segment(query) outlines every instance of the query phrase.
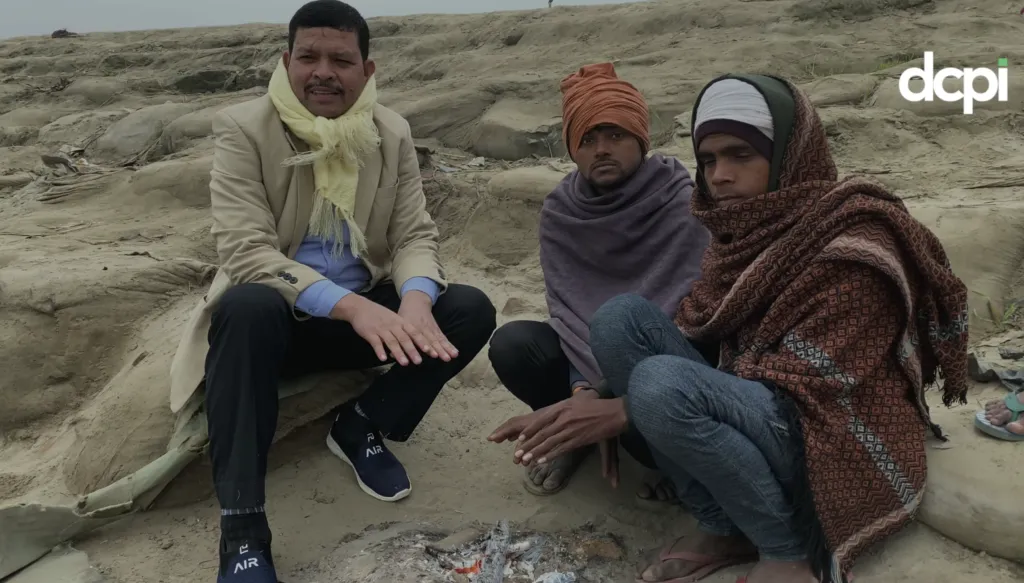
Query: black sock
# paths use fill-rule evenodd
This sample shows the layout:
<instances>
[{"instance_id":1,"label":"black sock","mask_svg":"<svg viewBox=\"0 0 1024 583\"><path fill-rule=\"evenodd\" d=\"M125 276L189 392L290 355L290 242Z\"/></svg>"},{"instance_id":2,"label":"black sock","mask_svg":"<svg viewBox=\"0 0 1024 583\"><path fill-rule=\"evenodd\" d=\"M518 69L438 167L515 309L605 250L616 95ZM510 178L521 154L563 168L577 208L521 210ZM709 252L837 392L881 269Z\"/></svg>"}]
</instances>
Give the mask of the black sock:
<instances>
[{"instance_id":1,"label":"black sock","mask_svg":"<svg viewBox=\"0 0 1024 583\"><path fill-rule=\"evenodd\" d=\"M265 511L261 507L252 509L236 510L222 510L221 521L220 564L221 573L225 571L228 562L237 553L242 545L256 545L264 552L266 560L272 565L272 559L270 555L272 537Z\"/></svg>"},{"instance_id":2,"label":"black sock","mask_svg":"<svg viewBox=\"0 0 1024 583\"><path fill-rule=\"evenodd\" d=\"M339 444L361 443L365 439L365 434L375 430L373 424L360 409L358 403L353 401L345 404L339 408L337 417L331 429L332 435Z\"/></svg>"},{"instance_id":3,"label":"black sock","mask_svg":"<svg viewBox=\"0 0 1024 583\"><path fill-rule=\"evenodd\" d=\"M229 510L222 511L221 522L221 531L224 550L228 552L236 552L239 544L245 542L259 542L267 545L271 543L272 537L265 512L261 509L251 509L255 512L250 512L234 514L225 514L229 512L237 512Z\"/></svg>"}]
</instances>

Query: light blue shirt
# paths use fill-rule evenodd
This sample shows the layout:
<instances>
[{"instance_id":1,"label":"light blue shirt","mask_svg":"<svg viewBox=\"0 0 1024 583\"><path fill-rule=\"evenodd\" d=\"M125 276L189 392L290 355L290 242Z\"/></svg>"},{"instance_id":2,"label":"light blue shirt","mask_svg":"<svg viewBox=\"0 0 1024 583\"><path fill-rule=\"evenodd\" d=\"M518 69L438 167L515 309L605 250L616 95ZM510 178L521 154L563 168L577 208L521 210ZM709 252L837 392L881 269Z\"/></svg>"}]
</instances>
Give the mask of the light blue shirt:
<instances>
[{"instance_id":1,"label":"light blue shirt","mask_svg":"<svg viewBox=\"0 0 1024 583\"><path fill-rule=\"evenodd\" d=\"M308 266L327 278L311 285L301 292L296 299L295 308L315 317L328 317L332 309L342 298L351 293L357 293L368 285L371 279L371 275L363 263L352 254L349 243L349 229L344 225L344 245L341 257L331 256L333 241L326 241L309 235L303 240L294 258L298 262ZM436 303L440 290L438 284L427 277L412 277L401 287L400 294L403 298L409 291L420 291L428 295L432 303Z\"/></svg>"}]
</instances>

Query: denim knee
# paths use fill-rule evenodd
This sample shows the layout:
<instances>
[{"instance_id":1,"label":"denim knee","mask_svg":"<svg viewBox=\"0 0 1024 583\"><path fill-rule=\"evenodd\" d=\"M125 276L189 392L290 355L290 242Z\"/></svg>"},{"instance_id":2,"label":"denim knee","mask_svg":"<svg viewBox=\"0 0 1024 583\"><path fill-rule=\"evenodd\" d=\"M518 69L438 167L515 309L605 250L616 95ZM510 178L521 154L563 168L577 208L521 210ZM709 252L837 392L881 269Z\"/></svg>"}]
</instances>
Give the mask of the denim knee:
<instances>
[{"instance_id":1,"label":"denim knee","mask_svg":"<svg viewBox=\"0 0 1024 583\"><path fill-rule=\"evenodd\" d=\"M695 388L692 383L685 382L688 375L686 369L693 367L695 363L682 357L667 355L657 355L646 358L636 365L630 377L628 388L628 403L631 420L648 441L657 441L657 433L661 433L668 425L678 423L680 413L690 409L692 397L689 392Z\"/></svg>"},{"instance_id":2,"label":"denim knee","mask_svg":"<svg viewBox=\"0 0 1024 583\"><path fill-rule=\"evenodd\" d=\"M683 358L669 355L658 355L643 360L633 369L633 373L630 377L629 396L630 417L648 442L654 443L658 442L658 433L665 433L667 428L689 418L699 416L699 403L701 383L689 382L694 373L693 369L701 365Z\"/></svg>"},{"instance_id":3,"label":"denim knee","mask_svg":"<svg viewBox=\"0 0 1024 583\"><path fill-rule=\"evenodd\" d=\"M638 316L648 307L649 302L639 294L627 293L613 297L597 309L591 319L589 326L590 344L595 353L605 348L610 348L616 345L624 334L629 334L636 325L642 320Z\"/></svg>"}]
</instances>

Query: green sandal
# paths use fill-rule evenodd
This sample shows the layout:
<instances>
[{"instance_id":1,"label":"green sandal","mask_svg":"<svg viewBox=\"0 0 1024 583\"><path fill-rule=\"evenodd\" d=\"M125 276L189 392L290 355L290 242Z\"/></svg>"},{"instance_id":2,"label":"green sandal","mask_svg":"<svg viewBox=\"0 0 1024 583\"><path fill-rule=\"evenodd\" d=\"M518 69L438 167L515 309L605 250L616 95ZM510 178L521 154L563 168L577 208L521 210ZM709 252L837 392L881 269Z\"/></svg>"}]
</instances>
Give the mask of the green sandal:
<instances>
[{"instance_id":1,"label":"green sandal","mask_svg":"<svg viewBox=\"0 0 1024 583\"><path fill-rule=\"evenodd\" d=\"M986 418L984 409L976 413L974 424L976 428L985 433L996 438L1007 441L1024 441L1024 434L1018 434L1010 432L1003 426L996 426L991 424ZM1014 392L1007 395L1004 400L1006 407L1011 411L1012 415L1009 423L1016 422L1021 419L1021 414L1024 413L1024 403L1021 403L1018 397L1018 392Z\"/></svg>"}]
</instances>

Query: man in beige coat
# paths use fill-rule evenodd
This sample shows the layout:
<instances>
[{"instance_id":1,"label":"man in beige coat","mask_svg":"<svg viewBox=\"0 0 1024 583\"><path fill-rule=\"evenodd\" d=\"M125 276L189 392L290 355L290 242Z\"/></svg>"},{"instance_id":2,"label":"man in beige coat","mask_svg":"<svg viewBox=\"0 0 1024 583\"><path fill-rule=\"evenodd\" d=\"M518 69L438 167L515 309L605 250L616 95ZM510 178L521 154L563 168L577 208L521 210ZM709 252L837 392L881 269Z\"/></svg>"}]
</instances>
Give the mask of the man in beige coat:
<instances>
[{"instance_id":1,"label":"man in beige coat","mask_svg":"<svg viewBox=\"0 0 1024 583\"><path fill-rule=\"evenodd\" d=\"M409 124L398 114L376 103L375 65L369 58L369 29L358 11L338 0L315 0L298 9L289 26L289 45L264 97L223 109L214 120L216 146L211 185L213 232L222 266L203 302L195 309L172 365L171 407L177 412L204 383L214 481L222 513L219 581L237 583L277 583L270 552L271 535L264 509L267 456L276 426L279 379L318 371L364 369L390 362L398 363L373 383L361 397L342 406L327 439L328 448L354 470L360 488L378 500L396 501L408 495L412 486L406 472L382 440L407 441L444 385L478 354L495 328L495 309L485 294L472 287L447 283L438 256L438 230L428 214Z\"/></svg>"}]
</instances>

